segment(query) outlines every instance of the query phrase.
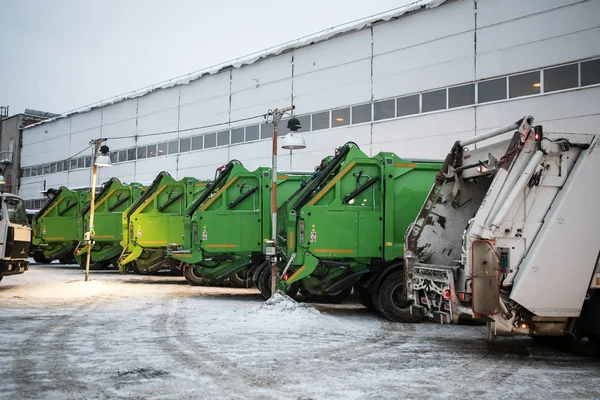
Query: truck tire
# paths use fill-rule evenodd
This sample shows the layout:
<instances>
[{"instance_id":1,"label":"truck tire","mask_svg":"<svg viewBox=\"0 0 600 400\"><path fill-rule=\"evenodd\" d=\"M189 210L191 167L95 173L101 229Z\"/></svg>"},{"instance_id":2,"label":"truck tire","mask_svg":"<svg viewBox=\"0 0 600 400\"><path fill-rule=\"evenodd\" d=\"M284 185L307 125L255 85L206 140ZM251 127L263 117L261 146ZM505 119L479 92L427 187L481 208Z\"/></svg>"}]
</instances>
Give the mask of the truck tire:
<instances>
[{"instance_id":1,"label":"truck tire","mask_svg":"<svg viewBox=\"0 0 600 400\"><path fill-rule=\"evenodd\" d=\"M180 268L179 262L175 262L175 260L170 260L168 266L169 264L169 269L171 274L175 276L182 276L183 274L183 268Z\"/></svg>"},{"instance_id":2,"label":"truck tire","mask_svg":"<svg viewBox=\"0 0 600 400\"><path fill-rule=\"evenodd\" d=\"M245 269L228 276L230 283L236 288L249 288L253 286L252 280L251 280L247 270Z\"/></svg>"},{"instance_id":3,"label":"truck tire","mask_svg":"<svg viewBox=\"0 0 600 400\"><path fill-rule=\"evenodd\" d=\"M190 285L195 286L200 286L204 284L204 282L202 278L199 274L199 273L195 271L195 268L193 268L188 265L187 265L183 267L183 274L186 280Z\"/></svg>"},{"instance_id":4,"label":"truck tire","mask_svg":"<svg viewBox=\"0 0 600 400\"><path fill-rule=\"evenodd\" d=\"M370 310L376 311L373 300L373 295L365 288L359 285L354 285L353 289L355 295L360 303L365 307Z\"/></svg>"},{"instance_id":5,"label":"truck tire","mask_svg":"<svg viewBox=\"0 0 600 400\"><path fill-rule=\"evenodd\" d=\"M46 258L42 252L38 251L34 253L33 257L34 261L38 264L45 263L50 263L51 261Z\"/></svg>"},{"instance_id":6,"label":"truck tire","mask_svg":"<svg viewBox=\"0 0 600 400\"><path fill-rule=\"evenodd\" d=\"M258 288L262 295L265 300L269 299L271 296L271 270L270 266L263 268L263 269L259 276L258 282L256 282ZM300 287L300 282L296 282L287 287L287 291L285 293L288 297L294 298L298 292Z\"/></svg>"},{"instance_id":7,"label":"truck tire","mask_svg":"<svg viewBox=\"0 0 600 400\"><path fill-rule=\"evenodd\" d=\"M373 295L373 303L378 312L384 317L392 321L399 322L418 322L420 317L410 314L410 305L405 296L402 292L404 283L403 271L399 270L391 273L384 278L379 288Z\"/></svg>"},{"instance_id":8,"label":"truck tire","mask_svg":"<svg viewBox=\"0 0 600 400\"><path fill-rule=\"evenodd\" d=\"M320 303L339 304L343 302L350 295L352 291L352 287L344 289L336 293L329 294L323 295L318 295L315 297L316 301Z\"/></svg>"}]
</instances>

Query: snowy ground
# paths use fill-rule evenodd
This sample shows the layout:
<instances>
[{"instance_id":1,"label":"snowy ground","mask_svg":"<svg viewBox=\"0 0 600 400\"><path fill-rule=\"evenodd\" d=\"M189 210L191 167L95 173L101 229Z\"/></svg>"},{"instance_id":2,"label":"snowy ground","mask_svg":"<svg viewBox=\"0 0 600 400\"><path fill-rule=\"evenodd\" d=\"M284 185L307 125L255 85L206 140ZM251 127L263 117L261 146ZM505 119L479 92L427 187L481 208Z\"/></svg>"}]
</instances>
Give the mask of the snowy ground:
<instances>
[{"instance_id":1,"label":"snowy ground","mask_svg":"<svg viewBox=\"0 0 600 400\"><path fill-rule=\"evenodd\" d=\"M112 271L92 272L90 284L81 283L84 274L76 267L55 265L43 266L34 264L26 274L5 278L0 284L0 398L13 399L25 398L226 399L349 399L512 398L591 398L600 396L600 358L594 356L589 344L584 343L566 352L540 347L528 338L501 339L493 345L484 342L484 330L480 327L390 323L368 312L351 299L341 306L308 305L299 307L283 302L266 306L254 289L207 288L189 287L182 278L165 275L146 277L133 275L121 276Z\"/></svg>"}]
</instances>

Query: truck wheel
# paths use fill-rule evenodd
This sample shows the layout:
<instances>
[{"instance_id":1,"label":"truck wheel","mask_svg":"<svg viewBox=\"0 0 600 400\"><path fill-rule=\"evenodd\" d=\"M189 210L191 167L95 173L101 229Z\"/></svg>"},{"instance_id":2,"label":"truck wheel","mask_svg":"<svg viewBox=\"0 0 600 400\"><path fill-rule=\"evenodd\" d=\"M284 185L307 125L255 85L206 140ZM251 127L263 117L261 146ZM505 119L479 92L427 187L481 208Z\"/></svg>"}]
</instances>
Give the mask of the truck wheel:
<instances>
[{"instance_id":1,"label":"truck wheel","mask_svg":"<svg viewBox=\"0 0 600 400\"><path fill-rule=\"evenodd\" d=\"M39 264L42 263L50 263L51 261L46 258L43 253L38 251L39 252L35 252L33 256L34 261Z\"/></svg>"},{"instance_id":2,"label":"truck wheel","mask_svg":"<svg viewBox=\"0 0 600 400\"><path fill-rule=\"evenodd\" d=\"M179 262L175 262L175 260L171 260L169 263L169 269L172 275L177 276L181 276L183 275L183 271L184 270L180 269Z\"/></svg>"},{"instance_id":3,"label":"truck wheel","mask_svg":"<svg viewBox=\"0 0 600 400\"><path fill-rule=\"evenodd\" d=\"M355 295L360 303L367 308L367 309L376 311L373 301L373 295L365 288L359 285L354 285L353 289Z\"/></svg>"},{"instance_id":4,"label":"truck wheel","mask_svg":"<svg viewBox=\"0 0 600 400\"><path fill-rule=\"evenodd\" d=\"M421 318L410 314L410 305L403 292L404 282L403 271L397 271L391 273L387 276L383 280L378 291L373 296L373 300L375 307L380 314L391 321L400 322L416 322Z\"/></svg>"},{"instance_id":5,"label":"truck wheel","mask_svg":"<svg viewBox=\"0 0 600 400\"><path fill-rule=\"evenodd\" d=\"M230 282L234 287L239 288L249 288L253 285L252 281L248 275L246 269L244 269L228 276L228 278Z\"/></svg>"},{"instance_id":6,"label":"truck wheel","mask_svg":"<svg viewBox=\"0 0 600 400\"><path fill-rule=\"evenodd\" d=\"M322 303L339 304L343 302L349 296L352 291L352 287L345 289L335 293L323 295L316 295L316 301Z\"/></svg>"},{"instance_id":7,"label":"truck wheel","mask_svg":"<svg viewBox=\"0 0 600 400\"><path fill-rule=\"evenodd\" d=\"M258 279L257 286L262 295L265 300L269 299L271 296L271 267L267 265L260 274ZM285 294L290 297L294 298L298 292L300 287L300 282L296 282L287 287Z\"/></svg>"},{"instance_id":8,"label":"truck wheel","mask_svg":"<svg viewBox=\"0 0 600 400\"><path fill-rule=\"evenodd\" d=\"M183 274L186 280L190 285L195 286L199 286L204 284L203 280L199 273L197 272L195 268L193 268L188 265L186 265L183 269Z\"/></svg>"},{"instance_id":9,"label":"truck wheel","mask_svg":"<svg viewBox=\"0 0 600 400\"><path fill-rule=\"evenodd\" d=\"M59 260L60 264L64 265L69 264L67 259L64 257L63 257L59 258Z\"/></svg>"}]
</instances>

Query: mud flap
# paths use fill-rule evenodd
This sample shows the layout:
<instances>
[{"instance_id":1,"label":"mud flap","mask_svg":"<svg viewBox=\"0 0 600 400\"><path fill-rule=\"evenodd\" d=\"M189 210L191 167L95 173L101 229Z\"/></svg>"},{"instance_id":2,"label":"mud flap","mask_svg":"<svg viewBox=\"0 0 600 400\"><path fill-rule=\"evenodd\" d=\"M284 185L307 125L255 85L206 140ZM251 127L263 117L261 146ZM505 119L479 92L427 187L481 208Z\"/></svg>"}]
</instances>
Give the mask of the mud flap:
<instances>
[{"instance_id":1,"label":"mud flap","mask_svg":"<svg viewBox=\"0 0 600 400\"><path fill-rule=\"evenodd\" d=\"M487 241L474 241L472 245L472 309L475 314L498 314L500 306L500 269L499 258L491 243Z\"/></svg>"}]
</instances>

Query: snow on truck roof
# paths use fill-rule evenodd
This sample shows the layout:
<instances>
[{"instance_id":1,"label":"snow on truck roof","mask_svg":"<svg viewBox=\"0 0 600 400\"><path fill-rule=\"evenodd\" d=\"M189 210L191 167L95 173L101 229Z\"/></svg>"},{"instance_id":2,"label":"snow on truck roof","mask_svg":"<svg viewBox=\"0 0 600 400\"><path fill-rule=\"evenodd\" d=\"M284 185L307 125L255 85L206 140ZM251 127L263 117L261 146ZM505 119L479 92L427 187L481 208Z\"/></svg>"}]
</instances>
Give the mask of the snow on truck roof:
<instances>
[{"instance_id":1,"label":"snow on truck roof","mask_svg":"<svg viewBox=\"0 0 600 400\"><path fill-rule=\"evenodd\" d=\"M44 124L76 114L83 113L123 101L143 96L154 91L187 84L208 75L213 75L222 71L253 64L257 61L317 43L354 31L359 31L380 22L393 20L401 17L406 14L420 10L434 8L449 0L417 0L406 5L384 12L380 13L322 30L318 32L278 45L231 60L205 68L142 88L106 99L75 109L68 111L23 128L27 129Z\"/></svg>"}]
</instances>

